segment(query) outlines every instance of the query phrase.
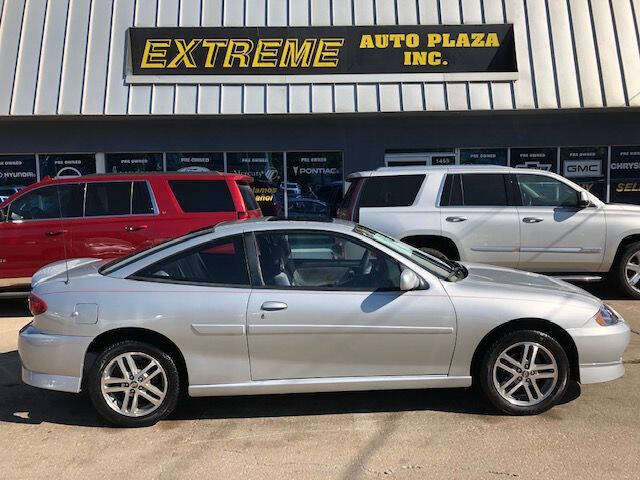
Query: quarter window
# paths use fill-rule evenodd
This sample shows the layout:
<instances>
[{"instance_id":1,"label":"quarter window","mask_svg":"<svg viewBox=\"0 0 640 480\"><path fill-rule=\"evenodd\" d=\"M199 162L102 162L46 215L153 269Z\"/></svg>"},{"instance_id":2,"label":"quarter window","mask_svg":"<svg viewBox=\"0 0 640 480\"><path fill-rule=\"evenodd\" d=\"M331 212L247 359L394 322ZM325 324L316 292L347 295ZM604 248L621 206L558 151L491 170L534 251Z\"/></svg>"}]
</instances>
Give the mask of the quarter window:
<instances>
[{"instance_id":1,"label":"quarter window","mask_svg":"<svg viewBox=\"0 0 640 480\"><path fill-rule=\"evenodd\" d=\"M214 241L163 260L134 274L132 278L140 280L148 280L165 282L206 284L215 285L226 285L249 286L249 279L242 236L237 235Z\"/></svg>"},{"instance_id":2,"label":"quarter window","mask_svg":"<svg viewBox=\"0 0 640 480\"><path fill-rule=\"evenodd\" d=\"M345 237L328 233L311 232L256 233L259 262L264 284L269 287L278 288L335 289L348 291L353 290L398 290L401 271L400 264L386 254Z\"/></svg>"},{"instance_id":3,"label":"quarter window","mask_svg":"<svg viewBox=\"0 0 640 480\"><path fill-rule=\"evenodd\" d=\"M141 214L154 214L154 209L148 186L147 186L146 182L138 181L133 182L132 199L132 214L136 215Z\"/></svg>"},{"instance_id":4,"label":"quarter window","mask_svg":"<svg viewBox=\"0 0 640 480\"><path fill-rule=\"evenodd\" d=\"M397 176L381 176L371 177L366 180L360 199L360 207L390 207L411 206L414 202L426 175L399 175Z\"/></svg>"},{"instance_id":5,"label":"quarter window","mask_svg":"<svg viewBox=\"0 0 640 480\"><path fill-rule=\"evenodd\" d=\"M529 174L516 175L523 206L541 206L564 207L577 207L579 199L578 192L566 184L548 176Z\"/></svg>"},{"instance_id":6,"label":"quarter window","mask_svg":"<svg viewBox=\"0 0 640 480\"><path fill-rule=\"evenodd\" d=\"M245 204L245 208L250 211L260 209L260 207L257 203L252 189L250 185L244 184L238 184L239 189Z\"/></svg>"},{"instance_id":7,"label":"quarter window","mask_svg":"<svg viewBox=\"0 0 640 480\"><path fill-rule=\"evenodd\" d=\"M181 208L185 213L206 212L234 212L235 208L227 183L222 180L170 180L169 184Z\"/></svg>"}]
</instances>

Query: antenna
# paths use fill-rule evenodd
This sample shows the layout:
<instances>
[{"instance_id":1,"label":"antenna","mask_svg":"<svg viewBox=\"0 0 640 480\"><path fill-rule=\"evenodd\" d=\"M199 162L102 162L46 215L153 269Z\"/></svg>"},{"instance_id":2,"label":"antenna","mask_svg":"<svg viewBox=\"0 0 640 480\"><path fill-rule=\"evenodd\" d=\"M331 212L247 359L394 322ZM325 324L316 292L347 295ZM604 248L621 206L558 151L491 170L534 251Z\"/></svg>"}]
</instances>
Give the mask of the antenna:
<instances>
[{"instance_id":1,"label":"antenna","mask_svg":"<svg viewBox=\"0 0 640 480\"><path fill-rule=\"evenodd\" d=\"M58 183L56 186L56 190L58 202L58 207L61 226L62 232L62 238L64 255L65 265L65 270L66 278L64 283L69 285L69 276L68 257L67 253L66 230L64 227L63 217L62 210L62 201L60 193L60 186Z\"/></svg>"}]
</instances>

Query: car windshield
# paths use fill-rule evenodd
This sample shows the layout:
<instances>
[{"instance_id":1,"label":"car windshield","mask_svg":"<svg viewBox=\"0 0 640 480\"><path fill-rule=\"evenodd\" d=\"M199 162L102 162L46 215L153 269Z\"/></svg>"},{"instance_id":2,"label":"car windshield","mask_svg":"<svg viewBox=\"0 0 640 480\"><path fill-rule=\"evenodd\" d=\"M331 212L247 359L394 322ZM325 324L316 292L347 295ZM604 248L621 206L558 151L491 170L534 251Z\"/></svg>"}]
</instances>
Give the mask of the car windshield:
<instances>
[{"instance_id":1,"label":"car windshield","mask_svg":"<svg viewBox=\"0 0 640 480\"><path fill-rule=\"evenodd\" d=\"M214 229L210 225L193 231L182 236L164 241L134 252L128 255L118 258L106 263L99 269L99 273L106 275L149 255L155 254L157 252L170 247L174 245L190 239L196 237L210 233Z\"/></svg>"},{"instance_id":2,"label":"car windshield","mask_svg":"<svg viewBox=\"0 0 640 480\"><path fill-rule=\"evenodd\" d=\"M362 225L356 225L353 231L389 248L395 252L417 264L440 278L450 279L456 272L460 265L452 261L446 262L419 250L407 244Z\"/></svg>"}]
</instances>

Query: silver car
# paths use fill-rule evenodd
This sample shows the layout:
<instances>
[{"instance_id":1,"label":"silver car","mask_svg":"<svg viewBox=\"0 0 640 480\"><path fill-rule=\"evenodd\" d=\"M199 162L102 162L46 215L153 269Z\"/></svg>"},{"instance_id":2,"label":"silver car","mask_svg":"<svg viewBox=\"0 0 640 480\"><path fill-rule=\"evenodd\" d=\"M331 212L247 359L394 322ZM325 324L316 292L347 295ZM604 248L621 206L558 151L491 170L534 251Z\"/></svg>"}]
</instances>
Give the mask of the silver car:
<instances>
[{"instance_id":1,"label":"silver car","mask_svg":"<svg viewBox=\"0 0 640 480\"><path fill-rule=\"evenodd\" d=\"M19 346L24 382L37 387L72 392L86 389L96 408L110 422L124 426L149 425L168 415L176 405L181 389L193 396L209 396L362 390L476 386L497 409L510 414L537 414L550 408L564 396L569 381L592 383L616 379L625 373L621 358L630 338L630 328L616 312L583 290L559 280L511 269L441 260L369 228L343 221L314 222L261 219L217 225L109 263L94 259L78 259L49 265L34 275L30 304L35 319L20 331Z\"/></svg>"}]
</instances>

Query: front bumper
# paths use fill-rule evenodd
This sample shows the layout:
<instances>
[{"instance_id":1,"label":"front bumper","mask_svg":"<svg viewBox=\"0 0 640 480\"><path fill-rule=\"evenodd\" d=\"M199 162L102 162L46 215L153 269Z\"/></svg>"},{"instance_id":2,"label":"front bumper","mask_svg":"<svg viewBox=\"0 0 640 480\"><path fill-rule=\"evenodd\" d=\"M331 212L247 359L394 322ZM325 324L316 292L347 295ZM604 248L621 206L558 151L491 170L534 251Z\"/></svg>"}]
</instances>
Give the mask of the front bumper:
<instances>
[{"instance_id":1,"label":"front bumper","mask_svg":"<svg viewBox=\"0 0 640 480\"><path fill-rule=\"evenodd\" d=\"M18 349L22 364L22 379L25 383L36 387L76 393L80 391L85 354L93 337L85 337L47 334L36 329L32 324L28 324L19 332Z\"/></svg>"},{"instance_id":2,"label":"front bumper","mask_svg":"<svg viewBox=\"0 0 640 480\"><path fill-rule=\"evenodd\" d=\"M623 354L630 340L630 327L622 321L615 325L604 327L597 325L567 330L576 344L579 359L580 383L586 384L610 381L621 377L625 371L622 359Z\"/></svg>"}]
</instances>

